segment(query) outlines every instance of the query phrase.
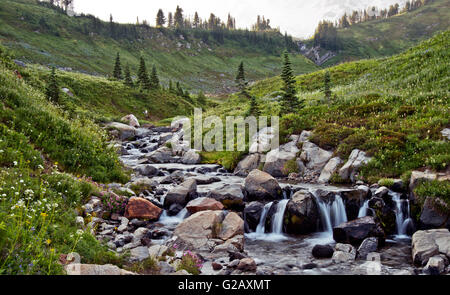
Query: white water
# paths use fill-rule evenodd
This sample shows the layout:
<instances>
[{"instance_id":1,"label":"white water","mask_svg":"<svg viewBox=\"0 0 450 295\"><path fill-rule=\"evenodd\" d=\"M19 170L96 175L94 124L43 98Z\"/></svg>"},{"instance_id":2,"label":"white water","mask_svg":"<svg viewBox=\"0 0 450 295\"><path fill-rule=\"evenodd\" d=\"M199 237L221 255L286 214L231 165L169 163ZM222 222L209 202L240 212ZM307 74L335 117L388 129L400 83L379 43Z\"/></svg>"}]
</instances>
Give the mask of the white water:
<instances>
[{"instance_id":1,"label":"white water","mask_svg":"<svg viewBox=\"0 0 450 295\"><path fill-rule=\"evenodd\" d=\"M407 232L408 226L413 224L412 223L412 219L410 217L410 207L409 200L407 199L401 199L401 194L399 193L394 193L392 199L396 204L396 211L395 209L396 216L396 220L397 238L403 238L408 237ZM406 214L404 214L403 205L404 202L408 203L407 204L407 209Z\"/></svg>"},{"instance_id":2,"label":"white water","mask_svg":"<svg viewBox=\"0 0 450 295\"><path fill-rule=\"evenodd\" d=\"M282 234L283 232L283 225L284 215L287 204L289 201L289 199L284 199L286 200L281 200L277 205L277 210L275 214L273 215L272 220L272 233L278 234Z\"/></svg>"},{"instance_id":3,"label":"white water","mask_svg":"<svg viewBox=\"0 0 450 295\"><path fill-rule=\"evenodd\" d=\"M273 204L273 202L269 202L271 203L267 203L263 209L259 222L259 223L256 229L256 233L259 234L264 234L265 232L265 226L267 215L270 209Z\"/></svg>"},{"instance_id":4,"label":"white water","mask_svg":"<svg viewBox=\"0 0 450 295\"><path fill-rule=\"evenodd\" d=\"M368 200L366 201L365 201L363 205L360 209L359 211L358 218L361 218L367 216L367 214L369 206L369 200Z\"/></svg>"},{"instance_id":5,"label":"white water","mask_svg":"<svg viewBox=\"0 0 450 295\"><path fill-rule=\"evenodd\" d=\"M316 200L319 210L322 225L324 231L331 235L332 235L333 227L337 226L348 221L347 215L345 210L345 206L341 196L335 194L335 200L332 202L325 202L319 197L317 195L315 191L311 191Z\"/></svg>"},{"instance_id":6,"label":"white water","mask_svg":"<svg viewBox=\"0 0 450 295\"><path fill-rule=\"evenodd\" d=\"M159 222L166 225L175 225L180 223L187 217L188 213L187 209L185 208L179 212L176 216L168 216L167 211L165 209L160 217Z\"/></svg>"},{"instance_id":7,"label":"white water","mask_svg":"<svg viewBox=\"0 0 450 295\"><path fill-rule=\"evenodd\" d=\"M277 242L288 238L282 234L282 229L284 213L289 199L285 199L280 201L277 205L276 213L272 217L272 233L265 233L265 226L268 213L274 202L267 203L264 207L257 227L255 232L246 234L246 237L251 239L268 241L271 242Z\"/></svg>"}]
</instances>

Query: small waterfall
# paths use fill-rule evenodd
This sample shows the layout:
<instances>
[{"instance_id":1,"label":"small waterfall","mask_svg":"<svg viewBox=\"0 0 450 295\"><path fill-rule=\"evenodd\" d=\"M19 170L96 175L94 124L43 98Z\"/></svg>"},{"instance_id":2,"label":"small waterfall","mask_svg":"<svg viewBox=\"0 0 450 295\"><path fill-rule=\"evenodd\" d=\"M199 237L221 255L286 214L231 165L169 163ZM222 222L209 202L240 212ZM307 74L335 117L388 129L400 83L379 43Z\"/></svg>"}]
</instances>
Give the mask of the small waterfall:
<instances>
[{"instance_id":1,"label":"small waterfall","mask_svg":"<svg viewBox=\"0 0 450 295\"><path fill-rule=\"evenodd\" d=\"M333 218L333 226L336 226L342 223L344 223L348 221L347 214L346 215L345 205L340 195L335 195L335 200L332 204L331 209L331 215Z\"/></svg>"},{"instance_id":2,"label":"small waterfall","mask_svg":"<svg viewBox=\"0 0 450 295\"><path fill-rule=\"evenodd\" d=\"M348 221L344 203L340 195L335 195L335 200L329 203L325 202L318 196L317 197L316 191L311 191L316 201L319 208L320 217L322 226L324 231L332 235L333 227L334 227L340 224Z\"/></svg>"},{"instance_id":3,"label":"small waterfall","mask_svg":"<svg viewBox=\"0 0 450 295\"><path fill-rule=\"evenodd\" d=\"M367 216L368 211L369 207L369 200L366 200L363 205L360 209L359 211L358 218L361 218Z\"/></svg>"},{"instance_id":4,"label":"small waterfall","mask_svg":"<svg viewBox=\"0 0 450 295\"><path fill-rule=\"evenodd\" d=\"M265 232L265 226L267 215L270 209L273 204L273 202L269 202L271 203L267 203L264 207L260 218L259 223L256 229L256 233L259 234L264 234Z\"/></svg>"},{"instance_id":5,"label":"small waterfall","mask_svg":"<svg viewBox=\"0 0 450 295\"><path fill-rule=\"evenodd\" d=\"M396 204L396 208L395 212L396 216L396 223L397 235L400 236L407 236L407 234L408 226L413 225L412 220L410 217L410 204L408 199L401 199L401 194L399 193L393 193L392 199ZM406 201L407 206L406 207L406 212L404 212L403 205Z\"/></svg>"},{"instance_id":6,"label":"small waterfall","mask_svg":"<svg viewBox=\"0 0 450 295\"><path fill-rule=\"evenodd\" d=\"M163 212L160 217L159 222L160 222L167 225L173 224L177 224L181 222L188 216L188 212L186 208L185 208L179 212L176 216L169 216L167 212L167 210L163 210Z\"/></svg>"},{"instance_id":7,"label":"small waterfall","mask_svg":"<svg viewBox=\"0 0 450 295\"><path fill-rule=\"evenodd\" d=\"M287 205L290 199L286 199L279 202L278 201L276 213L273 215L272 220L272 233L278 234L282 234L283 232L283 223L285 210Z\"/></svg>"}]
</instances>

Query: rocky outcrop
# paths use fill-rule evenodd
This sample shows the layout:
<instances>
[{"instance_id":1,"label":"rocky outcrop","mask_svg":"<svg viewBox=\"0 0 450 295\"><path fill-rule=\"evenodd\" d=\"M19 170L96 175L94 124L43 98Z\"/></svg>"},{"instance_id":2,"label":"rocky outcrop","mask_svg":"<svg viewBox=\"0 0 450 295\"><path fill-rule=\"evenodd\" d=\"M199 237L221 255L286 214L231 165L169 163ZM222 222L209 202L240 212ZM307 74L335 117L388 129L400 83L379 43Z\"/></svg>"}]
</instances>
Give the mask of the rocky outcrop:
<instances>
[{"instance_id":1,"label":"rocky outcrop","mask_svg":"<svg viewBox=\"0 0 450 295\"><path fill-rule=\"evenodd\" d=\"M245 189L247 193L247 197L246 197L248 201L259 200L267 200L282 199L282 192L281 188L275 178L265 172L258 170L254 170L245 178Z\"/></svg>"},{"instance_id":2,"label":"rocky outcrop","mask_svg":"<svg viewBox=\"0 0 450 295\"><path fill-rule=\"evenodd\" d=\"M183 207L192 199L196 197L195 196L197 191L197 185L195 179L188 179L178 186L175 187L168 192L164 200L164 207L169 208L173 204L177 204Z\"/></svg>"},{"instance_id":3,"label":"rocky outcrop","mask_svg":"<svg viewBox=\"0 0 450 295\"><path fill-rule=\"evenodd\" d=\"M193 214L201 211L214 210L221 210L224 208L223 204L211 198L201 197L203 198L198 198L191 201L187 204L186 209L187 209L189 213Z\"/></svg>"},{"instance_id":4,"label":"rocky outcrop","mask_svg":"<svg viewBox=\"0 0 450 295\"><path fill-rule=\"evenodd\" d=\"M330 159L321 172L321 173L318 180L319 183L328 183L330 180L333 174L337 171L338 167L342 164L342 160L338 157L333 157L335 158Z\"/></svg>"},{"instance_id":5,"label":"rocky outcrop","mask_svg":"<svg viewBox=\"0 0 450 295\"><path fill-rule=\"evenodd\" d=\"M286 231L291 234L306 234L311 233L316 231L317 227L317 222L319 218L319 214L315 200L313 195L308 192L302 191L296 192L288 203L286 209L285 217L287 218Z\"/></svg>"},{"instance_id":6,"label":"rocky outcrop","mask_svg":"<svg viewBox=\"0 0 450 295\"><path fill-rule=\"evenodd\" d=\"M350 179L352 182L356 182L355 176L359 169L361 167L366 164L370 162L371 158L367 157L365 152L355 149L351 153L349 158L345 165L339 170L339 174L342 179L346 180Z\"/></svg>"},{"instance_id":7,"label":"rocky outcrop","mask_svg":"<svg viewBox=\"0 0 450 295\"><path fill-rule=\"evenodd\" d=\"M125 211L125 217L129 219L133 219L135 218L139 219L158 220L163 210L159 208L149 201L145 199L136 197L132 197L128 202Z\"/></svg>"},{"instance_id":8,"label":"rocky outcrop","mask_svg":"<svg viewBox=\"0 0 450 295\"><path fill-rule=\"evenodd\" d=\"M122 118L121 119L122 122L124 122L130 126L134 127L135 128L139 128L140 126L138 119L132 114L125 116Z\"/></svg>"},{"instance_id":9,"label":"rocky outcrop","mask_svg":"<svg viewBox=\"0 0 450 295\"><path fill-rule=\"evenodd\" d=\"M234 172L234 174L242 177L246 177L251 171L258 168L261 161L262 156L258 153L254 153L254 154L247 155L244 159L239 162Z\"/></svg>"},{"instance_id":10,"label":"rocky outcrop","mask_svg":"<svg viewBox=\"0 0 450 295\"><path fill-rule=\"evenodd\" d=\"M288 175L289 173L285 166L288 161L295 159L298 152L300 151L297 146L297 141L293 141L281 146L277 149L275 149L267 153L264 166L263 171L275 177L283 177Z\"/></svg>"},{"instance_id":11,"label":"rocky outcrop","mask_svg":"<svg viewBox=\"0 0 450 295\"><path fill-rule=\"evenodd\" d=\"M448 229L432 229L434 230L418 231L412 235L412 254L413 262L417 265L422 266L426 264L430 258L441 253L445 255L450 258L450 233Z\"/></svg>"},{"instance_id":12,"label":"rocky outcrop","mask_svg":"<svg viewBox=\"0 0 450 295\"><path fill-rule=\"evenodd\" d=\"M303 143L302 152L300 158L305 165L307 172L319 175L325 166L332 157L333 153L320 148L320 147L313 143L308 141Z\"/></svg>"},{"instance_id":13,"label":"rocky outcrop","mask_svg":"<svg viewBox=\"0 0 450 295\"><path fill-rule=\"evenodd\" d=\"M438 228L445 227L450 228L450 215L445 213L450 211L447 204L442 200L438 198L427 197L425 200L420 217L420 222L421 228L426 229Z\"/></svg>"},{"instance_id":14,"label":"rocky outcrop","mask_svg":"<svg viewBox=\"0 0 450 295\"><path fill-rule=\"evenodd\" d=\"M378 237L380 241L384 242L385 238L384 232L380 224L376 222L374 218L369 216L368 216L345 223L341 224L333 228L333 237L336 242L341 243L346 243L354 245L360 245L363 241L365 239L369 237Z\"/></svg>"}]
</instances>

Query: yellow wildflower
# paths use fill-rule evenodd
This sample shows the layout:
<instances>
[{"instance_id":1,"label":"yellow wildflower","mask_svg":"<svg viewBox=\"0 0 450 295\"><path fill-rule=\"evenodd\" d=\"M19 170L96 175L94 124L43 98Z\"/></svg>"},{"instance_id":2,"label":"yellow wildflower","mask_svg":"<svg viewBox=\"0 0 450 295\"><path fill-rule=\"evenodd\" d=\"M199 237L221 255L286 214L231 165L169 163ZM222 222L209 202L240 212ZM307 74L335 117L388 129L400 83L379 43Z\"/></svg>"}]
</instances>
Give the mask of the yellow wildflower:
<instances>
[{"instance_id":1,"label":"yellow wildflower","mask_svg":"<svg viewBox=\"0 0 450 295\"><path fill-rule=\"evenodd\" d=\"M49 215L44 212L43 211L40 215L44 218L48 216Z\"/></svg>"},{"instance_id":2,"label":"yellow wildflower","mask_svg":"<svg viewBox=\"0 0 450 295\"><path fill-rule=\"evenodd\" d=\"M50 245L51 241L50 239L47 239L46 242L47 245Z\"/></svg>"}]
</instances>

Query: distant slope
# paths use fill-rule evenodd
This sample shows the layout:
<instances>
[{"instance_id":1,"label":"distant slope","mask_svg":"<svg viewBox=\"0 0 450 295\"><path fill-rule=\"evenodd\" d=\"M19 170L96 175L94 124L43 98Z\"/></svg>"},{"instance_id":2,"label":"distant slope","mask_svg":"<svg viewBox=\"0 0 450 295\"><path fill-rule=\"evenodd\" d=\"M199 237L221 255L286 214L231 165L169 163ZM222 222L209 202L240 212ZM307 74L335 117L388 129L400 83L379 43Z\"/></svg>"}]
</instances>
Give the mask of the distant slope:
<instances>
[{"instance_id":1,"label":"distant slope","mask_svg":"<svg viewBox=\"0 0 450 295\"><path fill-rule=\"evenodd\" d=\"M336 155L346 159L354 148L366 151L375 159L363 172L362 176L374 183L383 177L398 177L414 169L426 167L440 170L449 168L450 158L450 142L442 140L441 131L450 126L450 31L446 31L401 54L389 58L366 60L342 64L328 69L296 77L300 98L305 99L305 107L300 113L283 116L280 123L282 140L291 134L298 134L303 130L313 130L313 142L328 150L334 150ZM259 82L250 88L250 92L256 96L263 115L277 114L279 110L277 99L282 82L278 77ZM231 113L236 116L245 114L249 108L250 102L235 95L225 104L211 111L206 115L219 114L224 117ZM334 98L330 101L326 100L322 92L324 75L327 70L331 73L332 90Z\"/></svg>"},{"instance_id":2,"label":"distant slope","mask_svg":"<svg viewBox=\"0 0 450 295\"><path fill-rule=\"evenodd\" d=\"M422 41L431 37L434 33L450 29L450 0L434 0L434 1L416 10L391 17L386 19L369 21L353 25L348 28L338 30L338 37L341 48L334 57L325 62L322 66L328 66L337 64L343 62L369 58L375 58L389 56L399 53L417 44ZM325 55L327 51L321 51L321 56ZM311 41L307 42L311 47Z\"/></svg>"},{"instance_id":3,"label":"distant slope","mask_svg":"<svg viewBox=\"0 0 450 295\"><path fill-rule=\"evenodd\" d=\"M111 38L105 33L110 23L98 22L89 17L70 17L51 9L36 4L35 0L1 0L0 5L0 42L14 51L18 59L27 62L73 68L77 71L107 75L112 72L116 52L121 52L122 65L129 64L135 74L137 70L139 56L143 54L149 68L154 63L160 73L162 82L167 85L170 78L195 91L201 90L212 93L228 93L233 91L235 73L241 60L245 62L248 80L258 80L279 74L281 60L279 56L284 48L284 37L280 34L274 33L258 34L262 37L273 37L272 41L268 40L258 45L242 39L238 40L232 36L225 35L223 44L216 42L210 33L208 37L199 32L159 29L142 26L136 29L133 25L120 25L120 28L138 34L140 38ZM318 67L300 54L295 54L292 59L294 71L298 74L312 72ZM270 51L266 48L271 45Z\"/></svg>"}]
</instances>

